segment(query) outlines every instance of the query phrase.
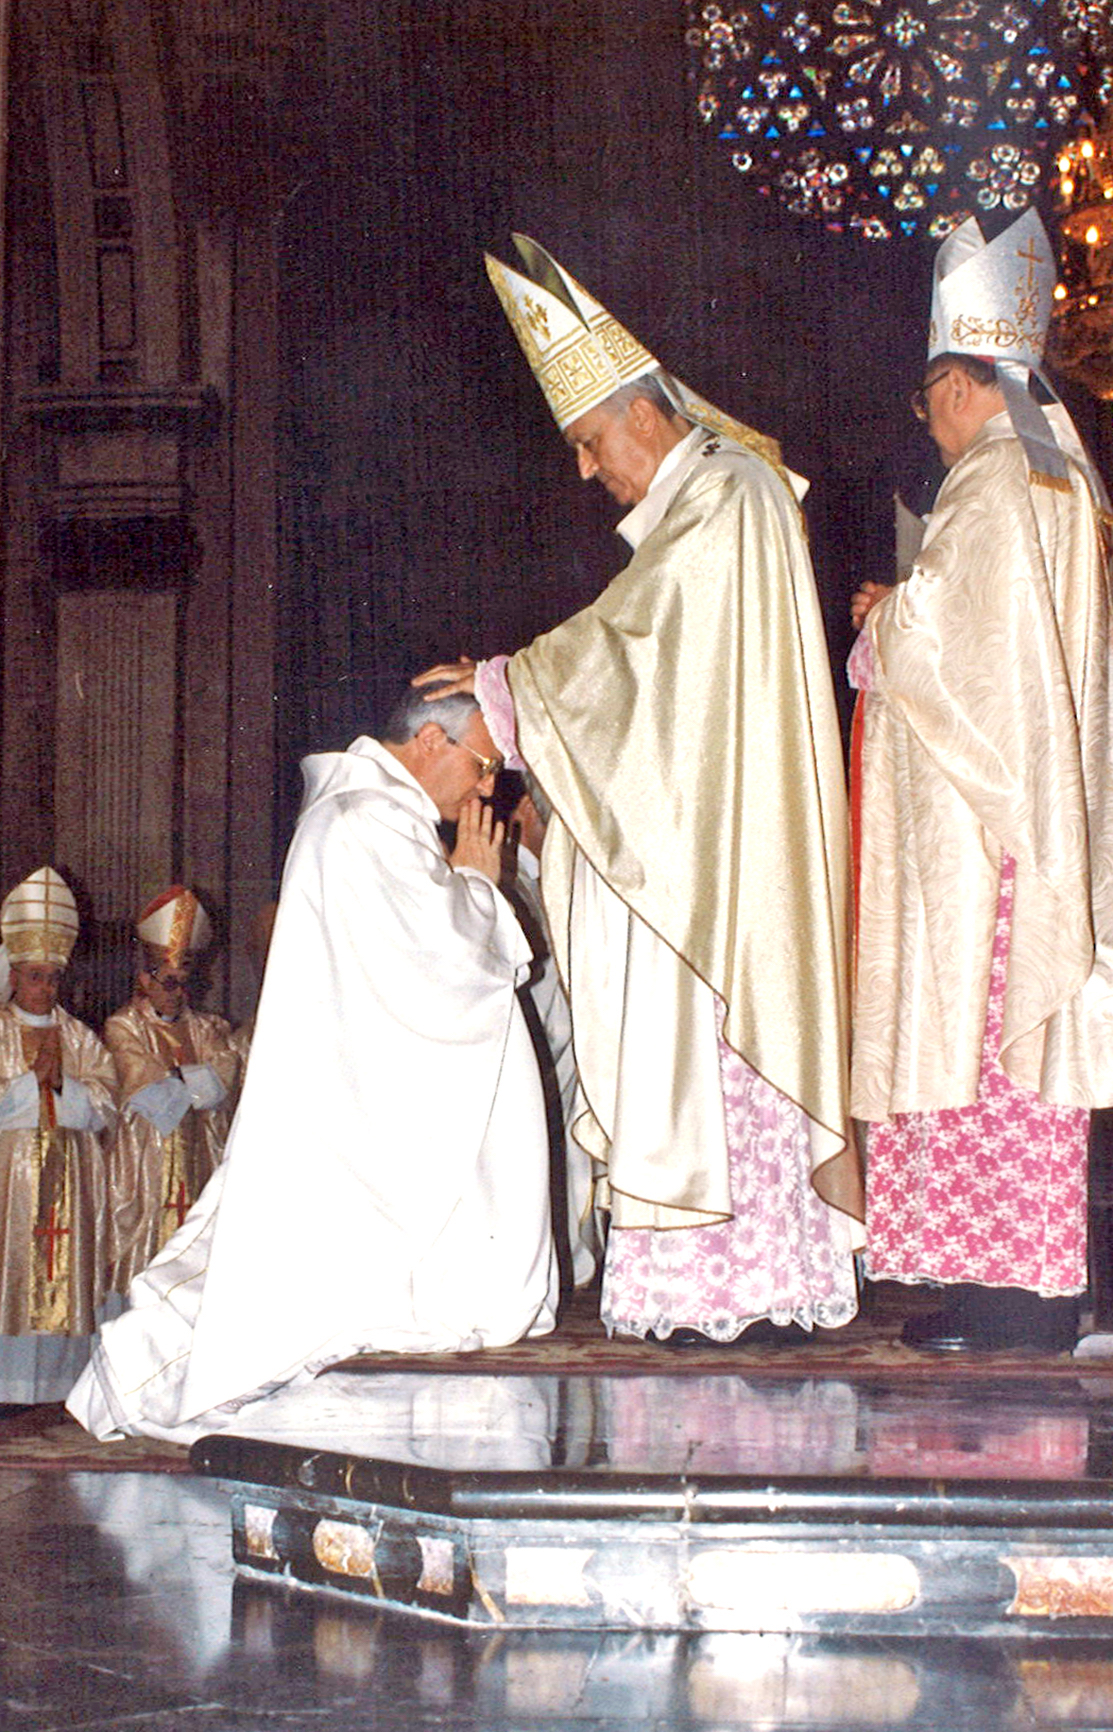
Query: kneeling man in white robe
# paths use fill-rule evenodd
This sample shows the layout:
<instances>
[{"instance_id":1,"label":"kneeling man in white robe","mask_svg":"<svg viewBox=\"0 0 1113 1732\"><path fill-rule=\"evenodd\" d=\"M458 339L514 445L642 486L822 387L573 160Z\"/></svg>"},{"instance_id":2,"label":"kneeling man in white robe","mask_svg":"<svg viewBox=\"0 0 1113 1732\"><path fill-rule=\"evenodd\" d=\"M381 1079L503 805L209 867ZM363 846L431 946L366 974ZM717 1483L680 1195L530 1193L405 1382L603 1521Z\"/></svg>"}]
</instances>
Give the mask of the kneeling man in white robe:
<instances>
[{"instance_id":1,"label":"kneeling man in white robe","mask_svg":"<svg viewBox=\"0 0 1113 1732\"><path fill-rule=\"evenodd\" d=\"M432 1352L502 1345L554 1327L557 1283L548 1198L548 1158L542 1085L514 987L529 974L531 949L497 883L502 830L478 796L491 793L500 763L476 702L456 694L427 703L414 691L393 712L380 741L361 736L345 751L306 758L304 804L288 854L248 1071L224 1161L179 1231L130 1286L128 1312L109 1326L68 1402L71 1413L98 1437L143 1433L183 1440L228 1424L247 1402L360 1352ZM458 821L456 848L447 858L436 828L438 819Z\"/></svg>"}]
</instances>

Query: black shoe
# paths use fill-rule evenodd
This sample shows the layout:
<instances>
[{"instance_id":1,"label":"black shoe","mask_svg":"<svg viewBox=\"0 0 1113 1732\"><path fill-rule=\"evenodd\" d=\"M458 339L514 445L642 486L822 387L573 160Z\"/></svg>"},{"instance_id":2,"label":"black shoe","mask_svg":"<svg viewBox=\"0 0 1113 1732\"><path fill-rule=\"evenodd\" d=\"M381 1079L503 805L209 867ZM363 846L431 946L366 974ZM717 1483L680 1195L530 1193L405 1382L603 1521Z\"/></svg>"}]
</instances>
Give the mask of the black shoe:
<instances>
[{"instance_id":1,"label":"black shoe","mask_svg":"<svg viewBox=\"0 0 1113 1732\"><path fill-rule=\"evenodd\" d=\"M985 1351L989 1350L989 1344L976 1334L965 1332L952 1312L944 1309L915 1316L905 1321L900 1333L900 1340L903 1345L925 1352L942 1354Z\"/></svg>"},{"instance_id":2,"label":"black shoe","mask_svg":"<svg viewBox=\"0 0 1113 1732\"><path fill-rule=\"evenodd\" d=\"M984 1287L973 1284L957 1284L946 1291L941 1310L908 1319L900 1332L902 1344L927 1352L946 1353L1000 1351L1009 1350L1048 1355L1070 1352L1077 1342L1079 1305L1077 1298L1045 1298L1024 1289Z\"/></svg>"},{"instance_id":3,"label":"black shoe","mask_svg":"<svg viewBox=\"0 0 1113 1732\"><path fill-rule=\"evenodd\" d=\"M759 1319L745 1328L738 1336L727 1339L713 1338L694 1328L684 1326L675 1328L668 1337L659 1337L651 1332L647 1339L659 1345L675 1349L702 1348L722 1349L743 1346L784 1346L805 1344L814 1337L794 1322L783 1326L774 1324L771 1319Z\"/></svg>"},{"instance_id":4,"label":"black shoe","mask_svg":"<svg viewBox=\"0 0 1113 1732\"><path fill-rule=\"evenodd\" d=\"M650 1331L646 1337L647 1342L672 1349L714 1348L733 1345L733 1343L717 1341L698 1330L690 1327L677 1327L667 1336L659 1336Z\"/></svg>"},{"instance_id":5,"label":"black shoe","mask_svg":"<svg viewBox=\"0 0 1113 1732\"><path fill-rule=\"evenodd\" d=\"M779 1326L769 1318L757 1320L748 1326L738 1340L741 1345L777 1346L800 1346L816 1339L815 1334L804 1329L795 1321Z\"/></svg>"}]
</instances>

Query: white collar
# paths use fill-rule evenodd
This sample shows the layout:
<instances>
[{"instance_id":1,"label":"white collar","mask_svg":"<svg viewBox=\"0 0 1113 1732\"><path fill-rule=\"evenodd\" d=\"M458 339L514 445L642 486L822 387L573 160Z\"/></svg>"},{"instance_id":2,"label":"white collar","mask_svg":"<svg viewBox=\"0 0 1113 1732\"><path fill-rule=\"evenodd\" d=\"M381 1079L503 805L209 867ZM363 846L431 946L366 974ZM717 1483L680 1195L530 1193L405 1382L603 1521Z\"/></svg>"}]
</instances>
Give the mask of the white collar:
<instances>
[{"instance_id":1,"label":"white collar","mask_svg":"<svg viewBox=\"0 0 1113 1732\"><path fill-rule=\"evenodd\" d=\"M617 531L635 551L661 521L683 478L679 471L684 459L695 455L696 447L708 437L707 430L701 426L696 426L676 445L669 450L658 466L646 495L616 526Z\"/></svg>"},{"instance_id":2,"label":"white collar","mask_svg":"<svg viewBox=\"0 0 1113 1732\"><path fill-rule=\"evenodd\" d=\"M52 1026L56 1020L53 1012L42 1015L27 1012L13 1002L11 1008L16 1018L22 1023L31 1027L43 1027Z\"/></svg>"}]
</instances>

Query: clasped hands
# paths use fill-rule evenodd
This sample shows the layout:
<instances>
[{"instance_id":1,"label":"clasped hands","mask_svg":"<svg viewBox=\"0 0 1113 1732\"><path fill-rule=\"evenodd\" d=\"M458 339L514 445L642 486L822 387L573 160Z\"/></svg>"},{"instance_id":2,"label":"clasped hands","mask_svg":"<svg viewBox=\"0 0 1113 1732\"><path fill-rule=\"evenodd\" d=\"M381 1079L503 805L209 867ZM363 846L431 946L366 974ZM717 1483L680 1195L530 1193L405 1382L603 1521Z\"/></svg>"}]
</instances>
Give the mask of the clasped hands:
<instances>
[{"instance_id":1,"label":"clasped hands","mask_svg":"<svg viewBox=\"0 0 1113 1732\"><path fill-rule=\"evenodd\" d=\"M501 877L505 826L502 821L496 821L492 807L479 798L470 798L462 804L457 821L456 842L449 859L453 868L467 866L481 872L497 885Z\"/></svg>"},{"instance_id":2,"label":"clasped hands","mask_svg":"<svg viewBox=\"0 0 1113 1732\"><path fill-rule=\"evenodd\" d=\"M457 821L456 843L450 856L450 863L454 868L466 866L481 872L497 885L501 874L505 827L503 822L495 820L492 808L479 798L472 798L462 804ZM428 696L439 698L459 692L474 695L476 662L472 658L462 654L456 662L438 664L415 676L411 682L416 688L436 682L439 688Z\"/></svg>"},{"instance_id":3,"label":"clasped hands","mask_svg":"<svg viewBox=\"0 0 1113 1732\"><path fill-rule=\"evenodd\" d=\"M851 623L856 630L861 630L871 609L890 594L893 586L866 579L852 597L850 607Z\"/></svg>"},{"instance_id":4,"label":"clasped hands","mask_svg":"<svg viewBox=\"0 0 1113 1732\"><path fill-rule=\"evenodd\" d=\"M42 1034L31 1068L40 1086L47 1086L56 1091L61 1090L63 1078L60 1034L57 1026L49 1026Z\"/></svg>"}]
</instances>

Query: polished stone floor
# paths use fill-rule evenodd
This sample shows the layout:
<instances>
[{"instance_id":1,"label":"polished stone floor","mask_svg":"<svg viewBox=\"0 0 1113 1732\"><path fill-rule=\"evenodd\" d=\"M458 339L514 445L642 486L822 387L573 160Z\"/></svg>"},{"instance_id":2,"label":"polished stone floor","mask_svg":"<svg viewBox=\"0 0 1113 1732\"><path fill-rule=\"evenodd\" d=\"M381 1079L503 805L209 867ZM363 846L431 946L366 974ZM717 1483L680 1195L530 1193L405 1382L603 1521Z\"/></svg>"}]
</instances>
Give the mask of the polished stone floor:
<instances>
[{"instance_id":1,"label":"polished stone floor","mask_svg":"<svg viewBox=\"0 0 1113 1732\"><path fill-rule=\"evenodd\" d=\"M457 1628L274 1582L236 1581L229 1542L229 1494L221 1484L186 1475L0 1470L0 1632L3 1661L2 1727L30 1731L201 1732L423 1730L681 1732L689 1728L933 1728L937 1732L1113 1727L1113 1646L1107 1638L858 1639L794 1635L535 1632ZM947 1475L1028 1485L1042 1479L1092 1486L1109 1475L1113 1384L1090 1377L978 1382L931 1371L919 1385L692 1377L607 1379L357 1378L358 1420L339 1385L328 1396L347 1417L327 1441L340 1448L353 1440L384 1458L450 1470L700 1471L853 1476L866 1481Z\"/></svg>"},{"instance_id":2,"label":"polished stone floor","mask_svg":"<svg viewBox=\"0 0 1113 1732\"><path fill-rule=\"evenodd\" d=\"M229 1555L226 1497L209 1482L144 1474L6 1474L0 1475L0 1569L2 1573L3 1727L33 1732L136 1728L136 1732L270 1732L275 1729L359 1732L454 1728L483 1732L532 1732L532 1728L652 1732L734 1728L932 1728L939 1732L986 1732L993 1728L1107 1728L1113 1724L1113 1654L1108 1643L822 1641L792 1636L505 1634L456 1630L285 1588L235 1584Z\"/></svg>"},{"instance_id":3,"label":"polished stone floor","mask_svg":"<svg viewBox=\"0 0 1113 1732\"><path fill-rule=\"evenodd\" d=\"M1093 1374L1004 1376L987 1366L980 1376L927 1360L916 1378L712 1375L588 1376L430 1375L416 1372L332 1373L243 1409L229 1429L233 1434L367 1455L448 1471L589 1470L604 1478L622 1474L758 1474L829 1476L1082 1480L1113 1477L1113 1377Z\"/></svg>"}]
</instances>

